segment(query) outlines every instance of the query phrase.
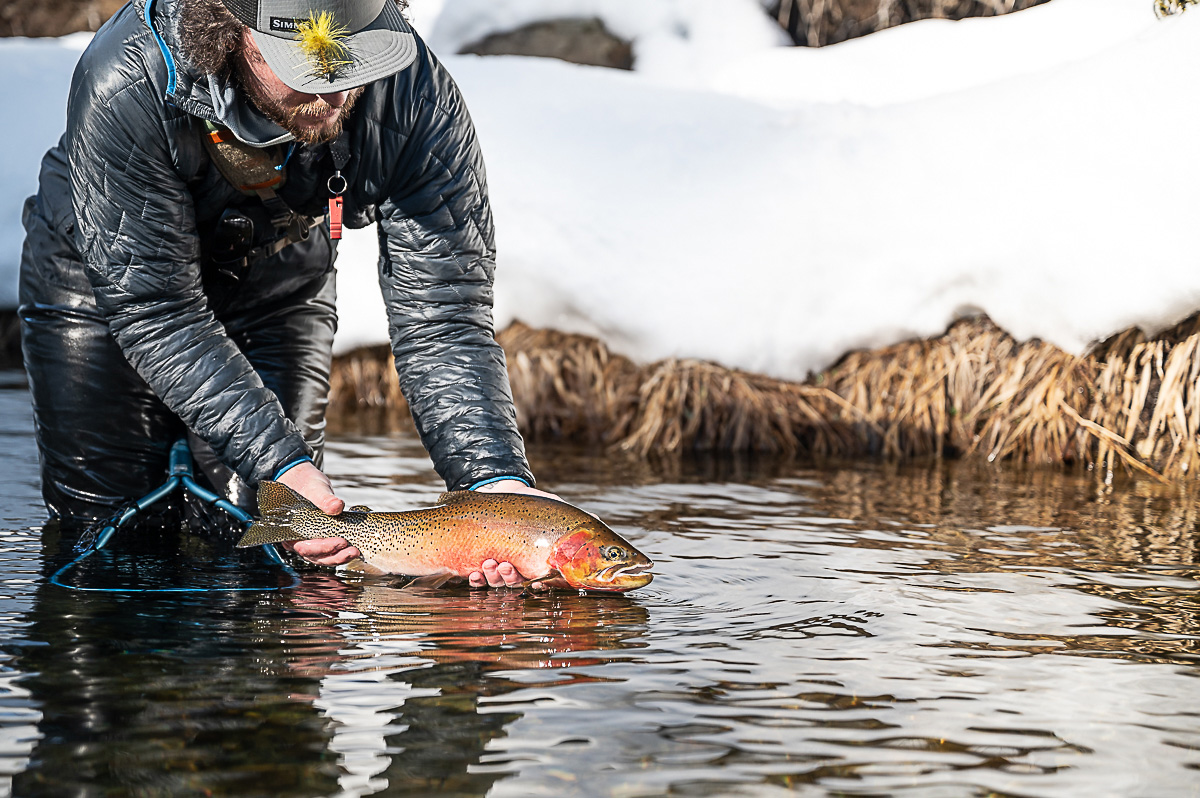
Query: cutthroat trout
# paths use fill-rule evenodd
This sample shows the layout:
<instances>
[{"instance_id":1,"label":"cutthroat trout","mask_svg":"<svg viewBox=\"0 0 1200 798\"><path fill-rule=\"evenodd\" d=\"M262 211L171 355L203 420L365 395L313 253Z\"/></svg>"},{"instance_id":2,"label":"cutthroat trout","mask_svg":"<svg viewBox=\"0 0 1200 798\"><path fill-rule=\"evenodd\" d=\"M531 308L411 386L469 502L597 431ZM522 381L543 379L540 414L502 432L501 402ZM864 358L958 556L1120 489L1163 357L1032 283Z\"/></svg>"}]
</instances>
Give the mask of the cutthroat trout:
<instances>
[{"instance_id":1,"label":"cutthroat trout","mask_svg":"<svg viewBox=\"0 0 1200 798\"><path fill-rule=\"evenodd\" d=\"M489 559L511 563L529 582L554 587L621 592L645 586L652 580L652 561L598 519L569 504L537 496L459 491L442 494L436 506L403 512L375 512L364 506L352 506L335 517L327 515L286 485L263 480L257 493L262 519L253 524L237 545L243 547L301 539L343 537L363 554L359 569L369 573L420 576L467 577Z\"/></svg>"}]
</instances>

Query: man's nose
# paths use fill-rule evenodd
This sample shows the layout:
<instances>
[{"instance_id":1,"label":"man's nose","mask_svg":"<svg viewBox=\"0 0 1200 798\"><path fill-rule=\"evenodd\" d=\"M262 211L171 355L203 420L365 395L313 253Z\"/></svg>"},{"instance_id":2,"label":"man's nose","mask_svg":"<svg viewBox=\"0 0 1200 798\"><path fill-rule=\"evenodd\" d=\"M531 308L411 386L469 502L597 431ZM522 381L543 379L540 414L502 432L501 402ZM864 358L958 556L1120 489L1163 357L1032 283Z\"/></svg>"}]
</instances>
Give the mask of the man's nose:
<instances>
[{"instance_id":1,"label":"man's nose","mask_svg":"<svg viewBox=\"0 0 1200 798\"><path fill-rule=\"evenodd\" d=\"M345 103L349 92L342 92L327 94L318 94L318 96L326 102L330 106L334 108L341 108Z\"/></svg>"}]
</instances>

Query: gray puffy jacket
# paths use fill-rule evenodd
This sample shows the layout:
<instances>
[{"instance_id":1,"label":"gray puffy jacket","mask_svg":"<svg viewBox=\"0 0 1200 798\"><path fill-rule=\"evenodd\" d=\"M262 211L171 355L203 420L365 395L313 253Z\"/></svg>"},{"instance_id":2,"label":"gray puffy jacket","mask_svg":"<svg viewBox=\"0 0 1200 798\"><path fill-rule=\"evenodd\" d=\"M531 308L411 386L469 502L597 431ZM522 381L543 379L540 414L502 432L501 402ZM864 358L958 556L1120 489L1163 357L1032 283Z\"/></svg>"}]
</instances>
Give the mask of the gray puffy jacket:
<instances>
[{"instance_id":1,"label":"gray puffy jacket","mask_svg":"<svg viewBox=\"0 0 1200 798\"><path fill-rule=\"evenodd\" d=\"M214 315L212 290L205 291L200 260L202 236L226 208L249 201L219 175L201 141L204 119L226 126L247 143L265 146L291 137L252 108L233 82L196 73L180 51L177 28L180 0L134 0L105 25L82 56L71 83L66 134L44 160L40 191L30 205L56 240L26 240L26 267L57 272L38 276L92 294L124 354L161 399L250 485L271 476L283 465L312 452ZM346 167L345 224L357 228L379 221L380 257L378 268L400 380L424 444L449 488L458 490L495 475L512 475L532 482L515 418L503 354L493 338L492 314L494 259L493 230L479 146L463 100L446 71L418 38L419 56L410 68L367 86L347 125L351 159ZM334 247L323 232L289 248L251 275L228 302L250 306L287 294L331 268ZM323 214L333 165L327 147L298 145L287 163L288 181L281 195L297 213ZM79 258L39 257L39 252L60 252L72 245Z\"/></svg>"}]
</instances>

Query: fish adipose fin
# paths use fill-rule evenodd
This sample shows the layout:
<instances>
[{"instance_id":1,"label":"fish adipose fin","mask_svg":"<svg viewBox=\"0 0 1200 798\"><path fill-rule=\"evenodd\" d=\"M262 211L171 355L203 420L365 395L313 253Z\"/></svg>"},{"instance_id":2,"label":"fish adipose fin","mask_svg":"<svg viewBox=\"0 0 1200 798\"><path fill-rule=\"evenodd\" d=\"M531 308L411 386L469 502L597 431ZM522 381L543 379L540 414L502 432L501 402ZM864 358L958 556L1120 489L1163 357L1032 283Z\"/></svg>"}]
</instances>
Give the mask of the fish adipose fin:
<instances>
[{"instance_id":1,"label":"fish adipose fin","mask_svg":"<svg viewBox=\"0 0 1200 798\"><path fill-rule=\"evenodd\" d=\"M370 513L374 512L368 507L364 505L355 505L350 507L345 511L350 512Z\"/></svg>"},{"instance_id":2,"label":"fish adipose fin","mask_svg":"<svg viewBox=\"0 0 1200 798\"><path fill-rule=\"evenodd\" d=\"M318 510L315 506L301 495L281 483L265 480L260 483L258 493L259 508L264 517L255 522L237 544L238 548L275 543L309 537L293 529L292 520L293 514L298 510Z\"/></svg>"}]
</instances>

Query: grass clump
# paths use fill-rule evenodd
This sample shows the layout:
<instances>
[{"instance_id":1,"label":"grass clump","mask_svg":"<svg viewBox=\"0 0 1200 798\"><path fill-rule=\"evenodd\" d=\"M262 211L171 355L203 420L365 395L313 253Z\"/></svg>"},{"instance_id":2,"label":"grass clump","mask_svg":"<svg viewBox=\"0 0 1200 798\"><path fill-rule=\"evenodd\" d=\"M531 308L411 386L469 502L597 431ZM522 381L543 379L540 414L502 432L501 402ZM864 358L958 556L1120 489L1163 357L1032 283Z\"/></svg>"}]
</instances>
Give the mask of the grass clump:
<instances>
[{"instance_id":1,"label":"grass clump","mask_svg":"<svg viewBox=\"0 0 1200 798\"><path fill-rule=\"evenodd\" d=\"M1072 355L1038 339L1020 343L985 317L955 322L944 335L846 355L836 365L804 382L790 382L697 360L674 358L640 366L594 338L513 324L497 336L506 352L520 426L526 437L598 444L640 456L691 451L758 452L844 457L875 455L897 460L944 456L1095 467L1109 473L1121 467L1163 481L1187 477L1200 471L1200 321L1193 318L1149 340L1136 329L1114 336L1083 355ZM335 361L331 402L335 413L375 408L394 415L405 411L386 346L345 355Z\"/></svg>"}]
</instances>

